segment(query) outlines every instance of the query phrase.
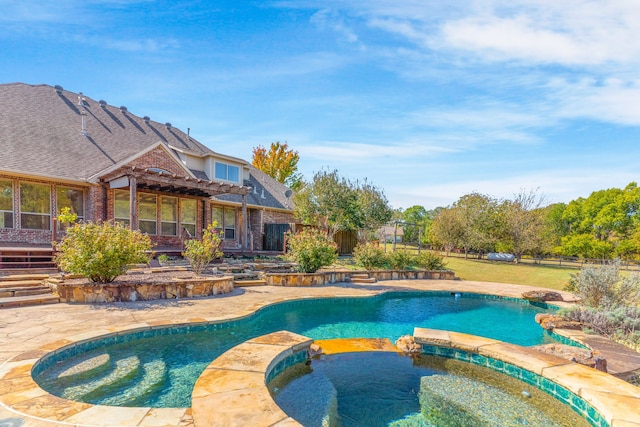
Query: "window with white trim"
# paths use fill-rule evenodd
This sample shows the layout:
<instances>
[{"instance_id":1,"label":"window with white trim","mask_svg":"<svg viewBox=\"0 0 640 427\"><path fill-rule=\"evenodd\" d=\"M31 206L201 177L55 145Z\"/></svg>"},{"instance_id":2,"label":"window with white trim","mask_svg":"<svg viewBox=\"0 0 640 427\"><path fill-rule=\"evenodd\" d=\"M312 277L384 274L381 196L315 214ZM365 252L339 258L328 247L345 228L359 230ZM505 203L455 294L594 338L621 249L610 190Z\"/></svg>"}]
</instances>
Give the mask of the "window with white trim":
<instances>
[{"instance_id":1,"label":"window with white trim","mask_svg":"<svg viewBox=\"0 0 640 427\"><path fill-rule=\"evenodd\" d=\"M193 199L180 199L181 209L181 224L183 228L187 230L192 237L196 237L196 223L197 201Z\"/></svg>"},{"instance_id":2,"label":"window with white trim","mask_svg":"<svg viewBox=\"0 0 640 427\"><path fill-rule=\"evenodd\" d=\"M178 199L175 197L171 197L161 196L161 235L168 236L177 236L177 217Z\"/></svg>"},{"instance_id":3,"label":"window with white trim","mask_svg":"<svg viewBox=\"0 0 640 427\"><path fill-rule=\"evenodd\" d=\"M0 180L0 228L14 228L13 200L13 182L10 180Z\"/></svg>"},{"instance_id":4,"label":"window with white trim","mask_svg":"<svg viewBox=\"0 0 640 427\"><path fill-rule=\"evenodd\" d=\"M20 185L20 211L21 229L51 230L51 187L47 185L22 182Z\"/></svg>"},{"instance_id":5,"label":"window with white trim","mask_svg":"<svg viewBox=\"0 0 640 427\"><path fill-rule=\"evenodd\" d=\"M138 193L138 207L139 211L138 216L139 226L139 230L150 235L157 235L157 196L152 194Z\"/></svg>"},{"instance_id":6,"label":"window with white trim","mask_svg":"<svg viewBox=\"0 0 640 427\"><path fill-rule=\"evenodd\" d=\"M71 212L76 214L78 221L84 220L84 191L72 188L58 186L56 189L56 196L58 213L62 208L69 207ZM58 223L59 227L62 225Z\"/></svg>"},{"instance_id":7,"label":"window with white trim","mask_svg":"<svg viewBox=\"0 0 640 427\"><path fill-rule=\"evenodd\" d=\"M229 164L219 162L215 162L215 168L214 175L216 179L217 179L239 183L240 181L240 171L239 167Z\"/></svg>"},{"instance_id":8,"label":"window with white trim","mask_svg":"<svg viewBox=\"0 0 640 427\"><path fill-rule=\"evenodd\" d=\"M120 190L115 190L114 199L114 218L115 222L119 223L124 226L130 226L130 195L128 191Z\"/></svg>"},{"instance_id":9,"label":"window with white trim","mask_svg":"<svg viewBox=\"0 0 640 427\"><path fill-rule=\"evenodd\" d=\"M235 239L236 219L236 212L235 208L227 207L222 207L214 206L212 209L212 223L214 220L217 224L216 229L221 235L225 240L231 240Z\"/></svg>"}]
</instances>

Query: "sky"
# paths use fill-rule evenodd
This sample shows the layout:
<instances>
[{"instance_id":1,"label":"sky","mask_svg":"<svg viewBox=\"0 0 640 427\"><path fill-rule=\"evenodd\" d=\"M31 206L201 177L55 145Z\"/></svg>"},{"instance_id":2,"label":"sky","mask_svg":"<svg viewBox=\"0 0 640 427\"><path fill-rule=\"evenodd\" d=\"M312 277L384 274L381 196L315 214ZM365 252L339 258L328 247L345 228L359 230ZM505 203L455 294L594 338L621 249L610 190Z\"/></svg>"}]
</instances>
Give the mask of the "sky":
<instances>
[{"instance_id":1,"label":"sky","mask_svg":"<svg viewBox=\"0 0 640 427\"><path fill-rule=\"evenodd\" d=\"M178 127L217 152L251 161L253 147L284 141L300 154L299 171L308 180L318 171L336 169L345 178L370 182L383 190L394 209L420 205L428 209L450 205L467 193L477 192L501 199L513 198L516 193L535 191L546 203L569 202L601 189L622 188L639 177L640 161L640 0L344 0L185 1L123 0L0 0L0 83L54 84L116 106L124 105L133 114Z\"/></svg>"}]
</instances>

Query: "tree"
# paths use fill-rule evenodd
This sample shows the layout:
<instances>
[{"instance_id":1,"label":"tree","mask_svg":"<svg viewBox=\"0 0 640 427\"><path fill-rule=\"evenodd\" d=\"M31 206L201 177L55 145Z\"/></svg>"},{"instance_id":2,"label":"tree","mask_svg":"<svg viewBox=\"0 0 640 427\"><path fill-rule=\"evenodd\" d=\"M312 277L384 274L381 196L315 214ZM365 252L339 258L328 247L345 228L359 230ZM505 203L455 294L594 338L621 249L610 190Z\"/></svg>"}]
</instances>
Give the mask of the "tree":
<instances>
[{"instance_id":1,"label":"tree","mask_svg":"<svg viewBox=\"0 0 640 427\"><path fill-rule=\"evenodd\" d=\"M476 250L480 256L482 252L492 251L498 241L500 225L497 223L498 204L497 200L488 196L476 192L463 196L454 204L453 208L458 210L463 232L463 236L460 243L465 252L465 259L470 250Z\"/></svg>"},{"instance_id":2,"label":"tree","mask_svg":"<svg viewBox=\"0 0 640 427\"><path fill-rule=\"evenodd\" d=\"M506 251L512 252L515 256L518 262L524 253L529 253L538 251L542 244L541 237L543 233L545 223L542 213L539 209L542 204L544 198L532 190L527 192L523 190L515 196L513 200L507 200L502 202L499 209L500 219L500 224L502 231L502 237L501 241L504 245Z\"/></svg>"},{"instance_id":3,"label":"tree","mask_svg":"<svg viewBox=\"0 0 640 427\"><path fill-rule=\"evenodd\" d=\"M383 190L370 183L365 179L363 184L356 183L356 187L353 189L357 197L359 214L358 227L365 233L361 233L361 241L366 240L368 236L372 234L377 229L391 220L393 214Z\"/></svg>"},{"instance_id":4,"label":"tree","mask_svg":"<svg viewBox=\"0 0 640 427\"><path fill-rule=\"evenodd\" d=\"M263 145L253 148L253 155L252 164L258 169L277 180L277 181L286 185L295 190L299 189L302 183L300 174L297 173L297 166L299 159L298 152L288 148L288 143L272 142L268 151Z\"/></svg>"},{"instance_id":5,"label":"tree","mask_svg":"<svg viewBox=\"0 0 640 427\"><path fill-rule=\"evenodd\" d=\"M405 224L403 226L403 239L407 242L416 242L423 239L419 234L421 231L423 234L426 228L427 212L423 206L414 205L406 209L403 213L403 220Z\"/></svg>"},{"instance_id":6,"label":"tree","mask_svg":"<svg viewBox=\"0 0 640 427\"><path fill-rule=\"evenodd\" d=\"M445 250L446 256L449 256L451 251L460 245L464 237L464 228L459 211L453 208L442 208L435 217L431 225L430 232L430 238L433 243L441 247Z\"/></svg>"},{"instance_id":7,"label":"tree","mask_svg":"<svg viewBox=\"0 0 640 427\"><path fill-rule=\"evenodd\" d=\"M317 172L310 183L305 184L294 196L295 217L304 224L319 226L327 230L330 237L340 230L366 231L374 229L387 222L391 218L392 212L383 191L366 181L362 185L358 182L354 183L339 175L337 170Z\"/></svg>"},{"instance_id":8,"label":"tree","mask_svg":"<svg viewBox=\"0 0 640 427\"><path fill-rule=\"evenodd\" d=\"M622 189L613 188L594 192L587 198L579 198L569 203L563 213L563 218L568 225L570 232L564 237L559 251L564 254L576 253L576 247L581 247L580 252L590 252L592 257L610 257L617 254L627 257L634 256L633 252L637 246L635 242L640 223L640 189L634 181ZM592 240L585 236L590 236L594 242L588 243L591 249L587 250L585 244Z\"/></svg>"}]
</instances>

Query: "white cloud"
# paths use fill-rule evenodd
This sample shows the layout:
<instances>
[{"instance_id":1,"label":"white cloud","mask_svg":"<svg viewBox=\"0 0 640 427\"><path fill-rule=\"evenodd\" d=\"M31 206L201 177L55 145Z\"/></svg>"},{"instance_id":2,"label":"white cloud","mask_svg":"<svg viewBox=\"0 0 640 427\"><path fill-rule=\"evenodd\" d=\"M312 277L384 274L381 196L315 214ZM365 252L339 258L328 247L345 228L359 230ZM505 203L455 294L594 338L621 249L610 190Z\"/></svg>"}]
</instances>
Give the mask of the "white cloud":
<instances>
[{"instance_id":1,"label":"white cloud","mask_svg":"<svg viewBox=\"0 0 640 427\"><path fill-rule=\"evenodd\" d=\"M558 104L558 115L567 118L587 118L599 121L627 125L640 126L640 80L632 81L624 81L612 78L601 82L593 79L585 79L575 82L557 79L550 84L556 90L554 95Z\"/></svg>"}]
</instances>

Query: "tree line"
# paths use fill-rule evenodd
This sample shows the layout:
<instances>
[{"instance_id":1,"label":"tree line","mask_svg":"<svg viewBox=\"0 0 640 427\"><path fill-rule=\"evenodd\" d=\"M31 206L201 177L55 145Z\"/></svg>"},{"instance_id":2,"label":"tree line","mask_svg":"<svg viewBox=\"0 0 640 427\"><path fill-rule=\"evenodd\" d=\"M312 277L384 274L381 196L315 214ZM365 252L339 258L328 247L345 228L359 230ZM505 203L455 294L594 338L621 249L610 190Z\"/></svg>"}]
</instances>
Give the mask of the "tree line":
<instances>
[{"instance_id":1,"label":"tree line","mask_svg":"<svg viewBox=\"0 0 640 427\"><path fill-rule=\"evenodd\" d=\"M275 142L269 148L259 147L254 148L253 165L295 190L294 202L296 219L305 224L317 225L327 230L330 236L340 230L357 230L361 241L375 239L375 229L393 220L403 222L404 241L419 242L443 249L447 254L456 249L468 253L511 252L519 259L525 255L537 257L557 255L598 259L622 258L627 260L640 258L640 190L634 181L622 189L614 188L596 191L586 198L579 198L568 203L545 204L544 196L533 190L522 190L509 199L501 199L475 192L464 195L450 206L427 210L422 206L416 205L404 210L392 210L382 189L367 181L352 181L340 176L337 170L317 172L310 181L305 181L297 171L299 155L285 143Z\"/></svg>"},{"instance_id":2,"label":"tree line","mask_svg":"<svg viewBox=\"0 0 640 427\"><path fill-rule=\"evenodd\" d=\"M473 253L504 252L513 253L519 260L524 254L536 257L557 255L599 259L640 259L640 190L634 181L623 189L614 188L592 192L588 198L579 198L567 203L544 204L544 197L533 190L520 192L511 199L497 199L486 194L473 193L462 196L450 206L429 211L420 206L413 206L405 211L396 213L396 217L411 225L405 228L404 232L409 241L418 241L438 247L448 253L457 248L466 254ZM417 227L415 223L423 230L422 235L417 236Z\"/></svg>"}]
</instances>

